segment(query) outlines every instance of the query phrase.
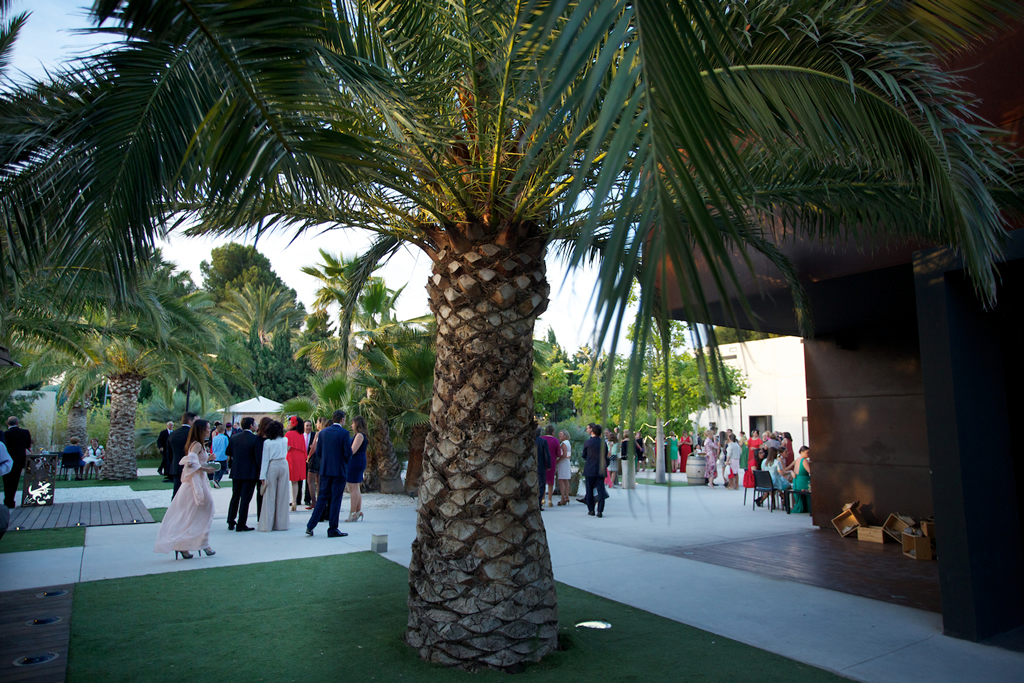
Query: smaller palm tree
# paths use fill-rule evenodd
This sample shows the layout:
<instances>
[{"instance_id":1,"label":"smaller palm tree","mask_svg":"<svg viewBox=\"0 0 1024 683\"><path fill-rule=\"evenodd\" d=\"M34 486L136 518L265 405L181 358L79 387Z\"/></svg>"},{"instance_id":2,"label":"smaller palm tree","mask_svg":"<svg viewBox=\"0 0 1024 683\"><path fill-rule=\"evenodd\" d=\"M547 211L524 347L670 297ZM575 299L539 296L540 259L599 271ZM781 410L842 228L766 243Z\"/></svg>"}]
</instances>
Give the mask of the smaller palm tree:
<instances>
[{"instance_id":1,"label":"smaller palm tree","mask_svg":"<svg viewBox=\"0 0 1024 683\"><path fill-rule=\"evenodd\" d=\"M283 326L292 329L300 326L305 317L303 311L296 307L292 293L280 287L262 285L258 286L249 283L240 291L230 290L226 299L221 306L221 317L229 328L243 335L248 335L255 330L261 344L267 347L271 342L272 333Z\"/></svg>"}]
</instances>

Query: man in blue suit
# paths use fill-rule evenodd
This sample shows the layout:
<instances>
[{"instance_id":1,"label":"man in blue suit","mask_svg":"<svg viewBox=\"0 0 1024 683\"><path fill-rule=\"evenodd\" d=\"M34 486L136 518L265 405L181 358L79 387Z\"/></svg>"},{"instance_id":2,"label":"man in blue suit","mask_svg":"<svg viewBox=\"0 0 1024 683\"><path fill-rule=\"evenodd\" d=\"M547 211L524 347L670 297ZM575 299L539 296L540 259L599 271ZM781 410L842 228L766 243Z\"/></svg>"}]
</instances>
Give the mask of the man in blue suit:
<instances>
[{"instance_id":1,"label":"man in blue suit","mask_svg":"<svg viewBox=\"0 0 1024 683\"><path fill-rule=\"evenodd\" d=\"M316 453L320 460L320 487L317 501L306 528L306 534L312 536L326 506L329 510L329 520L328 537L341 537L349 535L338 530L341 503L346 481L346 471L352 455L350 434L344 427L345 413L341 410L336 410L332 417L333 424L319 432Z\"/></svg>"}]
</instances>

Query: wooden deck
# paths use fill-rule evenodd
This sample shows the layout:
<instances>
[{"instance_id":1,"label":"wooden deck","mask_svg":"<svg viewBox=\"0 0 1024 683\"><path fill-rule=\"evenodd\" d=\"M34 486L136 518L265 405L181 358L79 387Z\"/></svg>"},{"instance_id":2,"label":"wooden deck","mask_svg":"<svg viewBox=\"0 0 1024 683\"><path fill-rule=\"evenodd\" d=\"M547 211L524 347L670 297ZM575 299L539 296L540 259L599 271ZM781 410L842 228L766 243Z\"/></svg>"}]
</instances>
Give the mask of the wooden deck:
<instances>
[{"instance_id":1,"label":"wooden deck","mask_svg":"<svg viewBox=\"0 0 1024 683\"><path fill-rule=\"evenodd\" d=\"M140 498L139 499L118 500L55 504L51 506L25 507L16 508L12 513L9 527L9 531L62 528L81 526L98 526L140 523L151 523L155 521Z\"/></svg>"},{"instance_id":2,"label":"wooden deck","mask_svg":"<svg viewBox=\"0 0 1024 683\"><path fill-rule=\"evenodd\" d=\"M4 592L0 596L0 632L3 636L0 640L0 681L7 683L58 683L65 680L69 645L73 592L74 585L64 585L56 587ZM44 655L52 653L58 656L48 662L27 666L17 666L13 663L23 658ZM44 592L58 592L65 589L67 594L41 597ZM37 620L45 622L55 617L60 619L52 623L33 623Z\"/></svg>"},{"instance_id":3,"label":"wooden deck","mask_svg":"<svg viewBox=\"0 0 1024 683\"><path fill-rule=\"evenodd\" d=\"M758 574L934 612L941 612L941 604L937 561L915 561L902 555L902 546L895 542L876 544L840 537L834 530L815 530L751 540L673 549L664 552L685 558L752 572Z\"/></svg>"}]
</instances>

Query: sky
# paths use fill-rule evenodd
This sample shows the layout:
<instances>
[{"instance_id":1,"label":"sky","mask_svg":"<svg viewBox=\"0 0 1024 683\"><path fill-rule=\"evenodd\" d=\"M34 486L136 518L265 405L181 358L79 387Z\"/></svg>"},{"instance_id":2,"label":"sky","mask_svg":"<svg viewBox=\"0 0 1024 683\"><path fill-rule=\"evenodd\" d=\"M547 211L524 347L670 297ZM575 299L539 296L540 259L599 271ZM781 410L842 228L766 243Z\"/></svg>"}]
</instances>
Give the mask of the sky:
<instances>
[{"instance_id":1,"label":"sky","mask_svg":"<svg viewBox=\"0 0 1024 683\"><path fill-rule=\"evenodd\" d=\"M13 70L38 79L62 62L100 44L99 37L77 32L88 26L85 9L87 3L77 0L14 0L13 12L30 11L31 15L16 44L12 59ZM319 249L349 257L361 253L370 243L370 235L356 230L331 230L321 233L263 235L255 247L268 258L277 274L291 287L309 311L316 296L317 281L301 272L301 267L319 262ZM547 261L551 294L548 309L537 321L536 336L543 336L549 327L553 328L560 345L571 354L584 345L591 346L596 318L589 303L598 276L594 268L571 271L562 263L549 257ZM401 320L417 317L429 313L425 285L431 266L430 259L415 247L402 249L379 273L392 290L407 285L397 303L397 313ZM202 284L200 262L210 259L210 250L232 241L252 244L253 240L244 236L232 238L189 238L182 235L172 235L169 242L161 244L165 258L190 272L197 284Z\"/></svg>"}]
</instances>

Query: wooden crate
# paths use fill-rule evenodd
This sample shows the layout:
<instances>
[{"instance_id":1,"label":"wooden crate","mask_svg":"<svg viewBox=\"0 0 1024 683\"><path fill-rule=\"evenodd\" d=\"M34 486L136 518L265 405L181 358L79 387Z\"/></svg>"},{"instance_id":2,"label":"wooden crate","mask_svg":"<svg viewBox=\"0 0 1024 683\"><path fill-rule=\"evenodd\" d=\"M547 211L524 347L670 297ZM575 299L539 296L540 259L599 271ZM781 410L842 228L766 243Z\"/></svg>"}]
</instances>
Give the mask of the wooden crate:
<instances>
[{"instance_id":1,"label":"wooden crate","mask_svg":"<svg viewBox=\"0 0 1024 683\"><path fill-rule=\"evenodd\" d=\"M857 529L857 537L859 541L878 543L886 543L888 536L882 526L862 526Z\"/></svg>"},{"instance_id":2,"label":"wooden crate","mask_svg":"<svg viewBox=\"0 0 1024 683\"><path fill-rule=\"evenodd\" d=\"M920 526L925 536L935 541L935 525L934 521L922 521Z\"/></svg>"},{"instance_id":3,"label":"wooden crate","mask_svg":"<svg viewBox=\"0 0 1024 683\"><path fill-rule=\"evenodd\" d=\"M933 560L933 554L930 539L923 536L916 536L908 534L902 534L902 540L903 554L908 557L918 560Z\"/></svg>"},{"instance_id":4,"label":"wooden crate","mask_svg":"<svg viewBox=\"0 0 1024 683\"><path fill-rule=\"evenodd\" d=\"M847 537L853 534L859 527L867 525L856 506L847 509L832 519L832 523L841 536Z\"/></svg>"},{"instance_id":5,"label":"wooden crate","mask_svg":"<svg viewBox=\"0 0 1024 683\"><path fill-rule=\"evenodd\" d=\"M889 515L882 527L888 535L898 542L902 542L902 531L906 528L914 526L914 519L894 513Z\"/></svg>"}]
</instances>

